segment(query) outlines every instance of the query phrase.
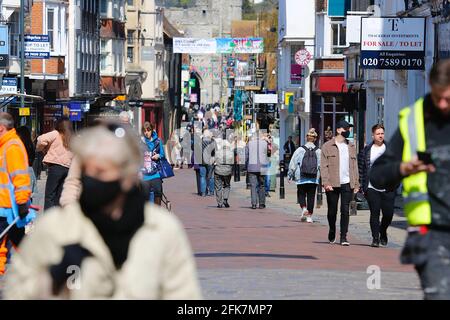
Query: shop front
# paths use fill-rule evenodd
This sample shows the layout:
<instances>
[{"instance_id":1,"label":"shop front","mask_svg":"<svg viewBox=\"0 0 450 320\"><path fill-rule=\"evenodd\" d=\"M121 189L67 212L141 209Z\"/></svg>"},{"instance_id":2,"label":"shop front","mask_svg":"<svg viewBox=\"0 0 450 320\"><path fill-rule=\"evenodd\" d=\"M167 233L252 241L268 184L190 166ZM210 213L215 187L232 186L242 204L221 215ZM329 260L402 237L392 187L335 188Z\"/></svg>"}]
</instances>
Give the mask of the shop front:
<instances>
[{"instance_id":1,"label":"shop front","mask_svg":"<svg viewBox=\"0 0 450 320\"><path fill-rule=\"evenodd\" d=\"M312 74L312 97L311 120L311 127L315 128L319 135L320 146L321 145L335 135L337 121L344 119L355 126L354 130L356 130L356 125L354 119L354 106L351 106L348 102L348 93L345 81L344 76L340 74L327 75L319 74ZM354 138L354 132L353 130L350 140Z\"/></svg>"},{"instance_id":2,"label":"shop front","mask_svg":"<svg viewBox=\"0 0 450 320\"><path fill-rule=\"evenodd\" d=\"M157 133L159 137L163 137L163 123L164 119L163 114L164 101L149 101L144 100L143 106L141 111L142 113L141 126L147 121L154 125Z\"/></svg>"}]
</instances>

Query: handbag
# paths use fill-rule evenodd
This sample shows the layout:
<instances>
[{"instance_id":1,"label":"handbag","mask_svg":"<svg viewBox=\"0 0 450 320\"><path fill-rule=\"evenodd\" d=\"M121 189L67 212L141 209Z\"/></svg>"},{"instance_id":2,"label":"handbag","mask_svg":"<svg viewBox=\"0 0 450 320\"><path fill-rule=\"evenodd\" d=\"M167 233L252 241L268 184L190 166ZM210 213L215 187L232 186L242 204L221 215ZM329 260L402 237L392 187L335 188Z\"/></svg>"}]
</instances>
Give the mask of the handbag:
<instances>
[{"instance_id":1,"label":"handbag","mask_svg":"<svg viewBox=\"0 0 450 320\"><path fill-rule=\"evenodd\" d=\"M173 169L171 165L165 157L164 156L160 158L159 165L159 170L160 178L163 179L169 178L174 176L175 175ZM162 149L163 148L161 143L159 144L160 148L160 154L163 154Z\"/></svg>"},{"instance_id":2,"label":"handbag","mask_svg":"<svg viewBox=\"0 0 450 320\"><path fill-rule=\"evenodd\" d=\"M161 179L164 179L169 178L174 176L174 172L171 165L170 164L166 158L161 158L160 161L160 175Z\"/></svg>"}]
</instances>

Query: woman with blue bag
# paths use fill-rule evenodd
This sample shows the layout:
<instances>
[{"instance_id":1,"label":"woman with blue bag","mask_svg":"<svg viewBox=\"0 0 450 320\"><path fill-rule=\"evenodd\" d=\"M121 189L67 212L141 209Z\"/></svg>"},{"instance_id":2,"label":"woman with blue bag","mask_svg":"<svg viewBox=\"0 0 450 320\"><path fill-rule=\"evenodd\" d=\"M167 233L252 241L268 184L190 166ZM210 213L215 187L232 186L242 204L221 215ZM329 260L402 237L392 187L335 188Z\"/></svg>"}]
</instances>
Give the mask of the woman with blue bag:
<instances>
[{"instance_id":1,"label":"woman with blue bag","mask_svg":"<svg viewBox=\"0 0 450 320\"><path fill-rule=\"evenodd\" d=\"M141 141L142 139L144 157L143 168L141 169L143 182L142 184L144 193L150 197L150 194L153 193L153 202L157 205L161 205L162 193L163 195L162 186L162 180L160 172L161 170L161 160L164 156L164 149L160 140L153 126L150 122L145 122L142 128L142 134Z\"/></svg>"}]
</instances>

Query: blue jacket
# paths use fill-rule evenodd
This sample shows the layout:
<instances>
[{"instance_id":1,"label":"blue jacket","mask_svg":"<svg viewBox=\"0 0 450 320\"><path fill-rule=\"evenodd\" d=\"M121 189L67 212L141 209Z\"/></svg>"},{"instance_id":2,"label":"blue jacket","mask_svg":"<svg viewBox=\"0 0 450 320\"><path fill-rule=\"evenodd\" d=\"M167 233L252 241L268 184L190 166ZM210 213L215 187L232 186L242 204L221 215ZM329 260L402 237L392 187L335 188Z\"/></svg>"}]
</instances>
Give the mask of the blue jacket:
<instances>
[{"instance_id":1,"label":"blue jacket","mask_svg":"<svg viewBox=\"0 0 450 320\"><path fill-rule=\"evenodd\" d=\"M156 132L154 131L153 131L151 139L149 139L145 137L143 137L143 141L146 145L148 149L151 152L160 156L160 159L164 157L165 157L164 150L162 142L158 137ZM160 174L159 172L151 175L147 174L144 174L143 179L144 181L148 181L160 178Z\"/></svg>"}]
</instances>

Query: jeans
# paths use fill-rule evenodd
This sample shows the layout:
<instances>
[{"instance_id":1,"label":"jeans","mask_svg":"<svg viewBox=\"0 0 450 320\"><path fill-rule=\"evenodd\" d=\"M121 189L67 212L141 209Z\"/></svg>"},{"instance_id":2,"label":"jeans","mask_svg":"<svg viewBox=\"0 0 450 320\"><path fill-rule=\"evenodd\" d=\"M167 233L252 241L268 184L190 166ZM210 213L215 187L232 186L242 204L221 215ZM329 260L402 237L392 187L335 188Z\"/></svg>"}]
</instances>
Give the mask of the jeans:
<instances>
[{"instance_id":1,"label":"jeans","mask_svg":"<svg viewBox=\"0 0 450 320\"><path fill-rule=\"evenodd\" d=\"M302 208L307 207L309 214L313 214L314 207L315 201L315 197L317 186L317 184L312 183L308 183L306 184L301 184L297 185L297 196L298 202Z\"/></svg>"},{"instance_id":2,"label":"jeans","mask_svg":"<svg viewBox=\"0 0 450 320\"><path fill-rule=\"evenodd\" d=\"M265 178L265 192L268 193L270 192L271 178L271 176L270 175L266 175Z\"/></svg>"},{"instance_id":3,"label":"jeans","mask_svg":"<svg viewBox=\"0 0 450 320\"><path fill-rule=\"evenodd\" d=\"M199 195L201 195L201 184L200 173L200 169L195 169L196 177L197 193Z\"/></svg>"},{"instance_id":4,"label":"jeans","mask_svg":"<svg viewBox=\"0 0 450 320\"><path fill-rule=\"evenodd\" d=\"M369 205L370 211L370 225L373 238L379 240L380 236L384 239L387 235L387 229L391 223L393 218L394 208L395 192L380 192L373 189L369 188L367 192L367 200ZM380 224L380 211L382 212L382 216L381 225Z\"/></svg>"},{"instance_id":5,"label":"jeans","mask_svg":"<svg viewBox=\"0 0 450 320\"><path fill-rule=\"evenodd\" d=\"M231 175L227 176L223 176L215 174L214 176L215 184L216 198L218 205L223 205L224 200L228 200L230 192L230 189Z\"/></svg>"},{"instance_id":6,"label":"jeans","mask_svg":"<svg viewBox=\"0 0 450 320\"><path fill-rule=\"evenodd\" d=\"M205 167L207 168L207 174L206 178L207 184L206 182L207 188L207 194L212 195L214 195L215 186L214 173L214 167L213 165L209 165Z\"/></svg>"},{"instance_id":7,"label":"jeans","mask_svg":"<svg viewBox=\"0 0 450 320\"><path fill-rule=\"evenodd\" d=\"M248 174L249 180L251 187L251 202L252 206L256 206L259 199L259 205L265 205L265 176L260 173L253 173L249 172Z\"/></svg>"},{"instance_id":8,"label":"jeans","mask_svg":"<svg viewBox=\"0 0 450 320\"><path fill-rule=\"evenodd\" d=\"M203 195L207 195L209 191L210 190L214 190L209 188L211 188L211 181L210 176L208 176L209 171L207 166L200 166L199 172L200 178L200 194ZM213 182L212 186L214 189L214 179Z\"/></svg>"},{"instance_id":9,"label":"jeans","mask_svg":"<svg viewBox=\"0 0 450 320\"><path fill-rule=\"evenodd\" d=\"M59 201L61 196L63 185L68 173L69 169L60 165L54 164L50 164L48 167L48 175L46 183L45 192L45 199L44 210L48 209L55 206L59 206Z\"/></svg>"},{"instance_id":10,"label":"jeans","mask_svg":"<svg viewBox=\"0 0 450 320\"><path fill-rule=\"evenodd\" d=\"M346 237L348 231L349 221L349 205L352 199L353 195L353 191L350 187L350 183L344 184L339 188L334 187L333 191L326 191L328 210L327 216L330 230L331 231L335 232L336 228L337 213L339 197L341 197L341 206L340 210L341 214L340 225L340 231L341 237Z\"/></svg>"}]
</instances>

